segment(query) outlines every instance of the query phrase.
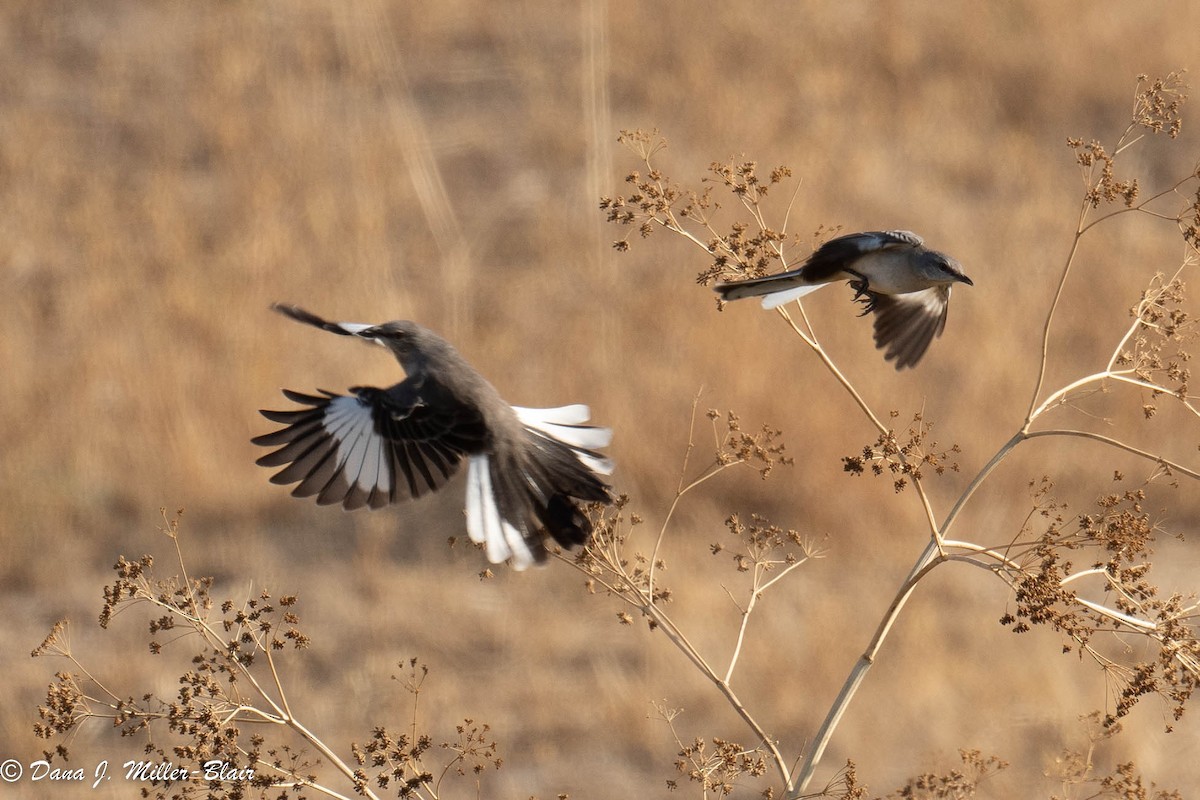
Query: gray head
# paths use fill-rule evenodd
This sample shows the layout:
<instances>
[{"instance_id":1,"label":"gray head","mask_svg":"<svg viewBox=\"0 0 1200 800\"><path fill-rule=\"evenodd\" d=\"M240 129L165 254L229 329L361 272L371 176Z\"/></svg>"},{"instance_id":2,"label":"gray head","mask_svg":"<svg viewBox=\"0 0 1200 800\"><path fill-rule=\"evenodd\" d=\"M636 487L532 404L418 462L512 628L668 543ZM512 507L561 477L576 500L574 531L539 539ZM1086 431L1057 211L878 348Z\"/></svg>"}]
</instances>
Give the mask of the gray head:
<instances>
[{"instance_id":1,"label":"gray head","mask_svg":"<svg viewBox=\"0 0 1200 800\"><path fill-rule=\"evenodd\" d=\"M924 250L918 262L918 269L932 282L944 284L950 284L960 282L973 286L973 282L964 272L960 263L952 257L935 250Z\"/></svg>"},{"instance_id":2,"label":"gray head","mask_svg":"<svg viewBox=\"0 0 1200 800\"><path fill-rule=\"evenodd\" d=\"M389 349L409 375L423 370L432 361L444 360L448 356L458 356L450 344L433 332L411 321L405 320L397 320L374 326L370 326L354 332L359 337L370 340Z\"/></svg>"}]
</instances>

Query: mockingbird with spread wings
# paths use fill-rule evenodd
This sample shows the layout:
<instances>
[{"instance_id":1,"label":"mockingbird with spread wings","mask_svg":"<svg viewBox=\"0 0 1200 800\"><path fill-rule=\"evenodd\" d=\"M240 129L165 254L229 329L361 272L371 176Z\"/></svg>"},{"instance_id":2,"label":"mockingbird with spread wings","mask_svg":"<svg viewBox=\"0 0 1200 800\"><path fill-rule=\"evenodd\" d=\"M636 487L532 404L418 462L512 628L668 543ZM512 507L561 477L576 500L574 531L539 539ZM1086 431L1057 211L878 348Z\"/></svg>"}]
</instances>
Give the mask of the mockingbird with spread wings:
<instances>
[{"instance_id":1,"label":"mockingbird with spread wings","mask_svg":"<svg viewBox=\"0 0 1200 800\"><path fill-rule=\"evenodd\" d=\"M954 258L925 247L921 237L909 231L874 231L846 235L830 240L817 249L800 268L779 274L733 283L719 283L714 288L724 301L763 295L762 306L771 309L797 299L830 283L846 280L856 292L854 298L865 303L863 314L874 313L874 335L876 348L885 349L885 359L895 361L896 370L912 367L921 359L935 336L940 336L945 326L951 288L954 283L974 284Z\"/></svg>"},{"instance_id":2,"label":"mockingbird with spread wings","mask_svg":"<svg viewBox=\"0 0 1200 800\"><path fill-rule=\"evenodd\" d=\"M585 425L590 411L582 404L542 410L511 406L445 339L410 321L398 321L377 325L329 322L295 306L277 304L272 308L293 319L337 334L360 337L388 348L404 368L406 379L390 388L351 387L347 396L321 390L318 396L283 390L283 394L304 408L286 411L261 410L262 415L287 427L253 438L254 444L279 448L257 460L264 467L285 467L269 479L277 484L299 483L291 492L296 497L315 497L318 504L341 504L345 509L378 508L437 490L452 476L463 460L467 461L466 528L472 540L483 545L490 563L510 562L518 571L547 558L547 537L566 547L584 543L592 526L578 504L588 501L610 502L609 487L596 475L611 473L612 463L597 451L611 443L610 429Z\"/></svg>"}]
</instances>

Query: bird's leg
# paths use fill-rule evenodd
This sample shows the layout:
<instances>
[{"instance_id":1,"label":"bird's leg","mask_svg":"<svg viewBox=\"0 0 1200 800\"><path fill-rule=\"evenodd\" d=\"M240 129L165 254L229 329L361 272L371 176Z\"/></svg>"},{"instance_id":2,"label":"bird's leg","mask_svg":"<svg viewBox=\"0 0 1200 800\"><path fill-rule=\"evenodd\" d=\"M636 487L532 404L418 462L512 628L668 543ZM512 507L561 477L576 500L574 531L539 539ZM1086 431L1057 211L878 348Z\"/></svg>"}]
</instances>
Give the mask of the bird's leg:
<instances>
[{"instance_id":1,"label":"bird's leg","mask_svg":"<svg viewBox=\"0 0 1200 800\"><path fill-rule=\"evenodd\" d=\"M870 291L870 287L868 279L864 276L858 273L850 273L856 276L857 280L850 280L849 285L856 291L852 301L860 302L864 304L864 308L860 315L860 317L867 314L874 310L876 302L875 294Z\"/></svg>"}]
</instances>

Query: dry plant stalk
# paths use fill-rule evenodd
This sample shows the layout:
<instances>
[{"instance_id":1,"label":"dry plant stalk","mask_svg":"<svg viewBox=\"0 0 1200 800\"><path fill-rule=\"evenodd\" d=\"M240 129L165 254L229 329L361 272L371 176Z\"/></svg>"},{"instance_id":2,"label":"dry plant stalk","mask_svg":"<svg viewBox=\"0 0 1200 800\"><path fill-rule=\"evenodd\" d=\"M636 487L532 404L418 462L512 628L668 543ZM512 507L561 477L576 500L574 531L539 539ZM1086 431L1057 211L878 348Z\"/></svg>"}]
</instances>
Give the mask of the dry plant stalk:
<instances>
[{"instance_id":1,"label":"dry plant stalk","mask_svg":"<svg viewBox=\"0 0 1200 800\"><path fill-rule=\"evenodd\" d=\"M418 729L417 701L427 668L413 658L404 665L403 688L413 696L413 716L407 733L393 736L386 727L376 727L365 745L352 744L353 767L303 723L290 707L276 652L307 649L309 638L299 630L295 596L273 597L263 590L246 599L217 601L212 594L213 578L189 579L180 543L178 515L163 528L174 545L180 575L161 580L154 577L151 555L131 562L121 557L115 567L116 581L105 589L100 624L105 629L121 614L135 607L149 607L153 616L148 625L150 654L160 656L186 642L196 645L190 668L179 677L176 697L121 695L72 654L67 622L58 622L32 656L59 656L70 661L71 669L56 673L34 731L41 739L59 739L53 750L44 751L45 760L68 759L67 743L87 720L106 720L124 736L143 739L144 765L137 773L145 795L158 798L303 797L314 793L334 798L379 797L378 790L390 789L397 797L441 798L444 778L473 775L502 765L488 726L469 719L456 726L455 735L440 743ZM344 789L317 776L322 759L341 779Z\"/></svg>"},{"instance_id":2,"label":"dry plant stalk","mask_svg":"<svg viewBox=\"0 0 1200 800\"><path fill-rule=\"evenodd\" d=\"M725 521L735 544L715 543L709 548L714 555L730 554L734 570L748 579L744 602L734 599L739 617L737 638L723 670L695 645L666 608L672 593L658 579L666 567L659 552L675 511L686 496L729 468L750 466L767 480L777 463L792 464L779 437L782 433L765 426L754 434L743 432L738 416L710 410L705 414L712 426L713 459L693 475L689 464L695 449L698 397L693 401L692 424L675 495L648 555L634 548L632 532L643 520L636 514L626 514L627 498L621 496L610 510L601 509L591 539L575 557L559 556L585 574L588 590L617 598L624 604L617 618L623 624L633 624L632 609L645 619L652 630L661 631L717 689L758 738L758 744L750 749L733 742L714 742L715 751L707 754L703 746L681 744L680 770L702 786L705 795L723 796L732 790L735 778L743 773L760 775L770 763L784 781L788 777L783 755L731 686L751 618L763 594L820 552L814 542L793 530L785 530L756 515L748 525L734 515ZM660 715L669 722L675 716L660 708Z\"/></svg>"},{"instance_id":3,"label":"dry plant stalk","mask_svg":"<svg viewBox=\"0 0 1200 800\"><path fill-rule=\"evenodd\" d=\"M1178 719L1200 680L1200 650L1195 599L1176 594L1163 597L1149 577L1151 548L1161 531L1144 507L1144 486L1102 495L1094 512L1067 518L1048 497L1049 478L1035 483L1035 513L1010 541L995 545L950 538L961 513L976 491L1018 445L1047 436L1082 438L1146 460L1154 470L1144 483L1159 479L1200 479L1200 471L1111 436L1048 423L1051 414L1091 391L1127 386L1141 392L1140 413L1150 418L1164 401L1175 403L1200 420L1200 407L1189 389L1189 346L1197 334L1196 322L1184 308L1183 272L1195 266L1200 225L1200 168L1147 198L1135 178L1118 178L1119 156L1150 134L1179 135L1185 89L1180 74L1156 80L1140 76L1128 125L1111 150L1095 140L1070 139L1084 185L1072 243L1044 320L1037 379L1024 423L971 480L947 513L936 514L922 484L928 475L957 470L958 445L942 448L930 439L932 424L918 412L905 435L897 433L850 382L821 343L800 302L776 310L785 324L809 348L879 433L877 440L843 461L847 473L890 475L897 492L912 486L928 521L929 541L896 594L821 725L797 760L785 760L779 745L722 684L719 675L692 651L682 631L668 629L668 637L712 680L747 723L772 760L786 798L804 797L831 737L913 591L934 568L953 562L978 567L1004 580L1012 588L1015 607L1000 620L1018 633L1038 624L1051 625L1064 636L1064 651L1080 650L1109 676L1114 703L1100 723L1111 730L1145 695L1164 697ZM655 163L666 142L656 132L624 131L619 138L645 166L627 177L628 193L600 201L609 221L648 236L663 228L703 249L710 264L697 276L700 284L759 276L798 265L792 253L802 240L788 233L787 212L779 226L771 224L765 202L792 173L780 166L762 178L753 160L711 164L704 191L688 191L671 181ZM1121 214L1135 213L1178 226L1187 254L1177 271L1152 276L1104 367L1051 391L1044 391L1053 325L1084 237L1092 228ZM626 536L609 531L608 552L592 554L591 568L606 577L605 587L663 627L661 605L645 575L626 572ZM1126 650L1132 636L1146 644L1151 656L1132 666L1104 649ZM719 223L722 208L713 195L715 186L731 192L734 221ZM822 796L857 797L855 785L823 791ZM1159 210L1169 198L1181 199L1183 208L1173 213ZM1000 766L974 753L975 765L992 771ZM821 227L812 236L814 243L838 230ZM621 252L631 247L628 235L613 244Z\"/></svg>"}]
</instances>

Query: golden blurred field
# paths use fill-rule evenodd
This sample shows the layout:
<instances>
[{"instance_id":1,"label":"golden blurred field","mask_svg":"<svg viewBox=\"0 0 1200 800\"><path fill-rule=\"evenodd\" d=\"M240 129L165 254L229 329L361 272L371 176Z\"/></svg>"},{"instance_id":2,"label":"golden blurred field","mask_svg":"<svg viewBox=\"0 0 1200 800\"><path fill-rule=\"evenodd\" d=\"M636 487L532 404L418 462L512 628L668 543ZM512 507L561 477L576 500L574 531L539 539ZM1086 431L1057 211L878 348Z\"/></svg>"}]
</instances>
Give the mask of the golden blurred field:
<instances>
[{"instance_id":1,"label":"golden blurred field","mask_svg":"<svg viewBox=\"0 0 1200 800\"><path fill-rule=\"evenodd\" d=\"M917 369L897 374L872 350L867 321L853 318L845 289L828 289L806 304L827 347L878 412L925 413L941 443L962 445L962 471L930 482L939 516L1022 420L1032 392L1041 325L1075 225L1080 187L1067 136L1114 141L1126 124L1136 77L1196 67L1198 4L807 2L649 4L615 0L581 3L53 2L18 0L0 5L0 359L4 372L2 492L0 758L35 759L34 712L59 661L27 657L58 618L71 618L74 651L124 693L173 692L187 644L156 659L147 654L142 619L120 618L108 633L96 630L102 588L118 555L156 554L161 574L174 574L159 508L181 509L189 571L216 577L218 596L297 592L310 651L283 657L293 710L343 753L380 723L402 728L411 714L395 663L415 655L431 667L420 711L436 736L466 716L491 724L506 764L483 778L482 797L664 797L677 747L649 703L683 707L682 733L748 742L748 730L659 635L616 624L616 602L588 595L565 564L480 582L481 554L443 542L461 529L461 483L412 507L352 515L294 500L268 481L250 437L271 427L256 411L285 403L278 391L393 383L401 373L385 353L301 327L267 311L271 301L297 302L335 319L374 322L410 317L446 335L517 405L591 404L594 418L615 428L616 485L656 529L677 484L692 400L781 428L796 465L762 483L749 471L723 476L681 509L666 551L677 613L719 662L733 645L735 611L721 587L737 577L705 553L732 510L826 537L827 554L767 597L753 625L737 688L788 752L800 752L927 536L919 503L882 480L844 476L840 461L875 438L840 389L774 316L742 303L716 314L712 293L693 279L707 264L699 251L662 231L618 255L597 203L641 165L615 142L618 129L659 127L670 143L657 164L678 182L697 187L710 161L737 157L790 166L802 184L789 218L791 230L909 228L960 259L976 284L956 292L947 332ZM945 568L921 587L835 737L816 784L851 757L874 793L885 794L912 774L955 766L957 747L979 748L1014 763L985 787L989 797L1048 797L1057 754L1083 741L1078 715L1106 706L1104 678L1043 630L1018 638L996 623L1010 599L1003 585L977 570ZM1178 266L1184 248L1173 226L1130 214L1087 239L1055 329L1050 385L1101 369L1149 275ZM1151 468L1080 442L1029 441L974 499L958 535L1005 542L1029 511L1026 483L1048 473L1077 511L1111 487L1114 468L1139 481ZM1147 699L1097 763L1134 760L1149 778L1190 795L1200 784L1196 711L1165 736L1166 707ZM1120 390L1060 411L1060 423L1124 433L1148 449L1196 465L1198 426L1171 408L1143 422L1137 393ZM1153 488L1150 501L1186 539L1162 541L1158 576L1168 588L1197 588L1200 499L1190 485ZM1126 165L1150 191L1188 173L1200 156L1200 116L1193 101L1178 141L1156 136L1130 151ZM73 764L137 757L139 747L94 722L70 742ZM5 793L51 794L25 781Z\"/></svg>"}]
</instances>

